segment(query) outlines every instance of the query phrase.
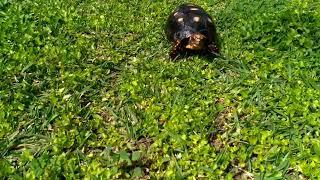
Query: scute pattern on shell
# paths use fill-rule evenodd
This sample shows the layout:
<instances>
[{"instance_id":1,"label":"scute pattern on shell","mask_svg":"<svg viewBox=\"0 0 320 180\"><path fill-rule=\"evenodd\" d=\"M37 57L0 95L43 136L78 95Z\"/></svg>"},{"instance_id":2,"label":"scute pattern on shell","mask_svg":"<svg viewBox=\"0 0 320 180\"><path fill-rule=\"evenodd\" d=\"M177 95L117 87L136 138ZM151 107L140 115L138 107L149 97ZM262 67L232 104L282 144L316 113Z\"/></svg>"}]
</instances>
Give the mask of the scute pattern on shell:
<instances>
[{"instance_id":1,"label":"scute pattern on shell","mask_svg":"<svg viewBox=\"0 0 320 180\"><path fill-rule=\"evenodd\" d=\"M193 35L193 34L200 33L205 36L206 48L215 47L213 51L218 51L215 53L219 53L217 34L215 25L213 22L211 17L204 9L197 5L188 3L189 4L182 4L172 12L168 18L166 25L166 35L169 41L170 41L174 44L174 48L179 46L177 44ZM180 51L184 50L182 46L178 48ZM172 52L177 50L173 48Z\"/></svg>"}]
</instances>

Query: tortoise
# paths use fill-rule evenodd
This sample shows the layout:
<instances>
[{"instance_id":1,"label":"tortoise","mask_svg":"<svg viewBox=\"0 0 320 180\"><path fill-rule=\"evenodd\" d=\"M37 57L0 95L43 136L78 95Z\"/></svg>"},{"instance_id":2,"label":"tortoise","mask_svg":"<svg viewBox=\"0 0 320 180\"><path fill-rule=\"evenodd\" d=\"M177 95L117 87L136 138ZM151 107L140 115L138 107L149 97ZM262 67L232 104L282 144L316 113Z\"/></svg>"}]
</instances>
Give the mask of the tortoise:
<instances>
[{"instance_id":1,"label":"tortoise","mask_svg":"<svg viewBox=\"0 0 320 180\"><path fill-rule=\"evenodd\" d=\"M179 6L171 13L167 20L166 26L165 27L166 35L169 41L171 41L173 44L170 54L171 59L176 59L180 54L184 52L203 53L208 53L216 57L220 56L219 54L220 50L218 45L218 41L216 27L213 21L211 16L201 7L191 3L187 3Z\"/></svg>"}]
</instances>

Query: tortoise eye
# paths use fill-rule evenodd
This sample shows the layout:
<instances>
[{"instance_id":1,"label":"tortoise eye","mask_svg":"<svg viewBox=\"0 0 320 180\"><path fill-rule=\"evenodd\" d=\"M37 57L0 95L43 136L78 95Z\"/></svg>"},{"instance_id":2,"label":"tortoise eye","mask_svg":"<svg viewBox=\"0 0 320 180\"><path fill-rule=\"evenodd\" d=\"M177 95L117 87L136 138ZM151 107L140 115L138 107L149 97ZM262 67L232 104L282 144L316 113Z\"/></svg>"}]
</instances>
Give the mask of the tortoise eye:
<instances>
[{"instance_id":1,"label":"tortoise eye","mask_svg":"<svg viewBox=\"0 0 320 180\"><path fill-rule=\"evenodd\" d=\"M181 37L181 33L180 32L176 32L174 36L175 36L176 39L179 39Z\"/></svg>"}]
</instances>

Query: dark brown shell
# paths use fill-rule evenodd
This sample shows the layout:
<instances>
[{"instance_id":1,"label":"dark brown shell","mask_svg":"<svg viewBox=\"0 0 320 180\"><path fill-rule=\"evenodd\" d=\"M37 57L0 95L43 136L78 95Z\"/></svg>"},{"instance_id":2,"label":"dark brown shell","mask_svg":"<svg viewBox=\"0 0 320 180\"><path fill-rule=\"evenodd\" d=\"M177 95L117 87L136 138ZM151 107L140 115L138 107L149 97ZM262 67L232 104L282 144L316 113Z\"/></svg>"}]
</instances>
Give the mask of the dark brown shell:
<instances>
[{"instance_id":1,"label":"dark brown shell","mask_svg":"<svg viewBox=\"0 0 320 180\"><path fill-rule=\"evenodd\" d=\"M169 41L173 42L173 44L177 46L177 43L182 41L187 38L189 38L192 34L196 33L200 33L206 37L207 48L212 44L215 48L216 53L219 53L218 42L216 27L210 15L201 7L194 4L188 4L182 4L171 13L167 20L165 29L167 37ZM182 51L184 50L180 48Z\"/></svg>"}]
</instances>

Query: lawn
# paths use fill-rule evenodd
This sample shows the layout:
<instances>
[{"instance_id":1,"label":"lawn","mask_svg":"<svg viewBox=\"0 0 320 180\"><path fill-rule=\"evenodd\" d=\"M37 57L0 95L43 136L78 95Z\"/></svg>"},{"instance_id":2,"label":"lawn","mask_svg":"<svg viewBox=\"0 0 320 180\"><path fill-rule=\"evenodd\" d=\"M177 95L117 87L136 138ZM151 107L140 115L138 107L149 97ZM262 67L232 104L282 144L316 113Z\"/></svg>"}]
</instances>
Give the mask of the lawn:
<instances>
[{"instance_id":1,"label":"lawn","mask_svg":"<svg viewBox=\"0 0 320 180\"><path fill-rule=\"evenodd\" d=\"M223 58L214 59L196 55L173 61L169 59L168 54L171 46L164 36L164 25L169 13L183 1L131 0L0 0L0 179L38 178L43 179L123 179L128 178L151 179L197 179L201 178L224 179L320 179L320 5L318 0L259 0L233 0L191 1L205 8L216 22L222 47Z\"/></svg>"}]
</instances>

